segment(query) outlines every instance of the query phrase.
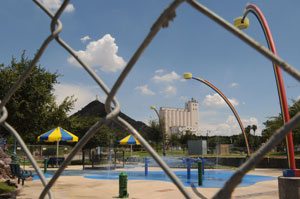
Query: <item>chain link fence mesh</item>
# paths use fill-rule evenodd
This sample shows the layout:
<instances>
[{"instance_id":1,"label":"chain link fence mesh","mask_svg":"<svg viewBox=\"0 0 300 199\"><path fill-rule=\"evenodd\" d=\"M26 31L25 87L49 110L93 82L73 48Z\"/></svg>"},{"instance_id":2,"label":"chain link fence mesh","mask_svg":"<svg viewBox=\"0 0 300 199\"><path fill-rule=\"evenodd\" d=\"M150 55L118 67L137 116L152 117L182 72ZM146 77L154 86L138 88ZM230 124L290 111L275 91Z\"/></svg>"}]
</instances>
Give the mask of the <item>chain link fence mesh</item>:
<instances>
[{"instance_id":1,"label":"chain link fence mesh","mask_svg":"<svg viewBox=\"0 0 300 199\"><path fill-rule=\"evenodd\" d=\"M65 0L54 15L43 5L37 0L32 0L51 20L50 26L51 31L48 37L44 40L36 54L29 68L21 75L19 79L9 90L1 101L0 106L1 114L0 121L1 125L11 133L16 139L39 176L44 188L39 196L44 199L47 194L49 198L53 198L50 190L58 178L73 158L103 125L109 123L113 120L117 122L126 128L139 140L141 144L170 178L184 196L186 198L192 198L191 194L186 189L181 182L157 153L141 135L127 122L118 116L121 108L115 96L127 76L135 64L152 40L162 28L168 28L169 24L176 16L176 9L183 3L188 4L227 30L280 67L297 80L300 81L300 72L279 57L275 55L269 50L216 14L195 0L175 0L164 10L151 27L148 34L133 55L110 90L104 82L92 69L92 68L82 61L69 44L64 41L60 36L63 26L60 20L61 15L69 3L69 0ZM76 59L79 63L94 80L104 92L107 96L105 106L107 114L105 118L101 119L90 128L79 142L75 146L55 173L52 179L48 182L40 169L36 160L30 152L19 133L10 125L5 121L8 116L8 112L5 106L11 97L30 75L32 69L37 63L51 42L56 42L72 56ZM277 144L300 122L300 112L287 123L273 134L273 136L245 162L216 194L213 198L230 198L233 191L240 182L244 175L252 168ZM202 194L197 194L199 198Z\"/></svg>"}]
</instances>

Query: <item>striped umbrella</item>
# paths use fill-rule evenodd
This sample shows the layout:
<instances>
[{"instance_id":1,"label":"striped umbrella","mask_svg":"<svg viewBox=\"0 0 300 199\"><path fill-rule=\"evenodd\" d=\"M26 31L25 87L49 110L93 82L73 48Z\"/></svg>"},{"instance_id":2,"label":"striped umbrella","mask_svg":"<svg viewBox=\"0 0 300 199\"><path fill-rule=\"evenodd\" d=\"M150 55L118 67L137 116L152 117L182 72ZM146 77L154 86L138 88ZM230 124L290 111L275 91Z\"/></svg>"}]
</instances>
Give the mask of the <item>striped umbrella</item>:
<instances>
[{"instance_id":1,"label":"striped umbrella","mask_svg":"<svg viewBox=\"0 0 300 199\"><path fill-rule=\"evenodd\" d=\"M53 142L57 142L57 156L58 158L58 154L59 142L61 141L74 142L78 142L78 137L76 136L72 133L60 127L57 127L39 136L38 137L38 141Z\"/></svg>"},{"instance_id":2,"label":"striped umbrella","mask_svg":"<svg viewBox=\"0 0 300 199\"><path fill-rule=\"evenodd\" d=\"M127 136L119 141L120 144L123 145L130 145L131 147L131 157L132 155L132 145L140 145L140 143L134 136L130 135Z\"/></svg>"}]
</instances>

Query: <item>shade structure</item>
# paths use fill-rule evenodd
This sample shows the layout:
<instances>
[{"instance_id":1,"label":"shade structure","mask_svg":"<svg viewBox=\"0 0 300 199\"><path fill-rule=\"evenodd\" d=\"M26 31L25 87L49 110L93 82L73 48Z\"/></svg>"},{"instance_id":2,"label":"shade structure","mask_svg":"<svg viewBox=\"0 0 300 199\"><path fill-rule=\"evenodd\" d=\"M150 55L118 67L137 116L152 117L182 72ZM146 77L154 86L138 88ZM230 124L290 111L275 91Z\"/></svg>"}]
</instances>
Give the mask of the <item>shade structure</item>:
<instances>
[{"instance_id":1,"label":"shade structure","mask_svg":"<svg viewBox=\"0 0 300 199\"><path fill-rule=\"evenodd\" d=\"M59 153L58 155L59 142L61 141L74 142L78 142L78 137L72 133L60 127L57 127L39 136L38 137L38 141L53 142L57 142L57 152L56 156L58 157Z\"/></svg>"},{"instance_id":2,"label":"shade structure","mask_svg":"<svg viewBox=\"0 0 300 199\"><path fill-rule=\"evenodd\" d=\"M140 145L140 143L134 136L130 135L127 136L119 141L120 144L123 145Z\"/></svg>"},{"instance_id":3,"label":"shade structure","mask_svg":"<svg viewBox=\"0 0 300 199\"><path fill-rule=\"evenodd\" d=\"M72 133L60 127L57 127L39 136L38 137L38 141L53 142L65 141L72 142L78 142L78 137L76 136Z\"/></svg>"},{"instance_id":4,"label":"shade structure","mask_svg":"<svg viewBox=\"0 0 300 199\"><path fill-rule=\"evenodd\" d=\"M123 145L130 145L131 151L131 157L132 155L132 145L140 145L140 143L133 135L129 135L119 141L120 144Z\"/></svg>"}]
</instances>

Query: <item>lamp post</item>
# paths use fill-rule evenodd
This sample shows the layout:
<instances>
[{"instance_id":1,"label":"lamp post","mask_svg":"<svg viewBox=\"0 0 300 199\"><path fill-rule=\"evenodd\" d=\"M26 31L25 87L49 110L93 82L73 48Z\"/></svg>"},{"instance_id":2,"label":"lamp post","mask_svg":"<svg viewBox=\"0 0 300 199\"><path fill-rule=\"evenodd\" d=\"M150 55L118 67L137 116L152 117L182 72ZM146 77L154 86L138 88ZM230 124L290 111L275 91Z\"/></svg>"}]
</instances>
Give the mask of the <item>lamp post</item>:
<instances>
[{"instance_id":1,"label":"lamp post","mask_svg":"<svg viewBox=\"0 0 300 199\"><path fill-rule=\"evenodd\" d=\"M276 55L277 55L277 53L275 45L270 29L266 20L262 12L256 5L252 4L248 4L245 9L242 17L239 17L234 20L234 25L240 29L245 29L249 27L249 19L245 17L250 13L254 14L255 16L258 20L264 33L266 39L268 44L268 48ZM290 119L290 118L287 101L283 78L282 77L282 73L280 67L273 63L273 67L274 71L279 98L281 110L282 116L283 114L284 123L287 123ZM292 132L291 132L287 134L286 139L287 144L289 165L290 169L295 170L296 168L294 153L294 148Z\"/></svg>"},{"instance_id":2,"label":"lamp post","mask_svg":"<svg viewBox=\"0 0 300 199\"><path fill-rule=\"evenodd\" d=\"M150 109L154 110L159 120L159 128L161 132L162 136L162 150L163 156L166 156L165 141L165 135L164 130L162 124L162 120L160 116L158 111L155 106L151 106Z\"/></svg>"},{"instance_id":3,"label":"lamp post","mask_svg":"<svg viewBox=\"0 0 300 199\"><path fill-rule=\"evenodd\" d=\"M250 150L248 140L244 127L240 118L235 108L234 107L225 95L216 87L211 83L209 81L199 78L193 77L192 73L184 73L183 77L185 78L183 79L193 79L205 84L206 85L213 89L213 90L219 94L219 95L226 103L230 108L238 122L239 125L244 136L244 138L247 150L247 155L250 156Z\"/></svg>"}]
</instances>

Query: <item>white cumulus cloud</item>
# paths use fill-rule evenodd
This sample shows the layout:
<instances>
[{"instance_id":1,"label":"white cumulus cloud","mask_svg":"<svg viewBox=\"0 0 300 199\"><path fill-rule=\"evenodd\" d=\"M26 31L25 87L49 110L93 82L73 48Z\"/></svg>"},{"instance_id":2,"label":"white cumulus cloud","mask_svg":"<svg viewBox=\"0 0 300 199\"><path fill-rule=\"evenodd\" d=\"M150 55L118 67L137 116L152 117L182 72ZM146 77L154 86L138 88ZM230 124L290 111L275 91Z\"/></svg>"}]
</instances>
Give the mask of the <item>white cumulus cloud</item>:
<instances>
[{"instance_id":1,"label":"white cumulus cloud","mask_svg":"<svg viewBox=\"0 0 300 199\"><path fill-rule=\"evenodd\" d=\"M227 106L226 102L216 93L217 94L210 95L210 94L205 96L205 98L203 102L203 104L207 106L212 107L222 108ZM228 99L231 103L234 106L238 106L239 104L238 100L237 100L234 98L230 99Z\"/></svg>"},{"instance_id":2,"label":"white cumulus cloud","mask_svg":"<svg viewBox=\"0 0 300 199\"><path fill-rule=\"evenodd\" d=\"M148 88L148 85L141 85L143 86L138 86L134 89L140 91L140 93L144 95L148 95L152 96L155 95L155 92L154 92Z\"/></svg>"},{"instance_id":3,"label":"white cumulus cloud","mask_svg":"<svg viewBox=\"0 0 300 199\"><path fill-rule=\"evenodd\" d=\"M228 136L239 134L242 132L238 123L236 119L233 115L230 115L226 120L226 121L222 123L208 124L203 124L201 127L202 131L205 132L209 132L209 136L215 135L219 135ZM258 127L256 131L255 135L261 135L262 127L262 125L260 125L257 118L253 117L248 117L250 118L241 118L244 128L249 125L251 125L249 126L255 125ZM253 132L251 129L251 134L253 134Z\"/></svg>"},{"instance_id":4,"label":"white cumulus cloud","mask_svg":"<svg viewBox=\"0 0 300 199\"><path fill-rule=\"evenodd\" d=\"M259 124L258 123L258 119L254 117L252 117L245 119L241 119L243 124L245 127L249 125L251 126L254 125L258 126Z\"/></svg>"},{"instance_id":5,"label":"white cumulus cloud","mask_svg":"<svg viewBox=\"0 0 300 199\"><path fill-rule=\"evenodd\" d=\"M159 69L154 72L157 74L162 74L164 71L164 69Z\"/></svg>"},{"instance_id":6,"label":"white cumulus cloud","mask_svg":"<svg viewBox=\"0 0 300 199\"><path fill-rule=\"evenodd\" d=\"M168 73L164 75L158 75L158 72L157 74L156 72L157 76L156 74L152 79L155 81L153 82L159 83L161 82L170 83L176 80L179 80L180 78L180 77L176 72L172 71L171 73Z\"/></svg>"},{"instance_id":7,"label":"white cumulus cloud","mask_svg":"<svg viewBox=\"0 0 300 199\"><path fill-rule=\"evenodd\" d=\"M65 97L74 95L73 96L78 100L75 103L74 109L70 112L70 114L74 113L81 109L85 106L92 101L96 99L96 95L100 96L99 95L95 89L94 87L84 86L85 85L67 84L56 84L54 87L54 94L56 98L56 102L59 104L62 103L65 98ZM104 101L105 97L97 97L100 98L100 101Z\"/></svg>"},{"instance_id":8,"label":"white cumulus cloud","mask_svg":"<svg viewBox=\"0 0 300 199\"><path fill-rule=\"evenodd\" d=\"M162 93L166 95L166 97L173 95L174 95L178 92L177 91L176 87L170 85L166 87L162 92Z\"/></svg>"},{"instance_id":9,"label":"white cumulus cloud","mask_svg":"<svg viewBox=\"0 0 300 199\"><path fill-rule=\"evenodd\" d=\"M62 4L62 0L39 0L42 4L50 10L50 11L55 12L59 9ZM64 12L68 12L69 13L74 11L75 10L74 5L69 3L65 9Z\"/></svg>"},{"instance_id":10,"label":"white cumulus cloud","mask_svg":"<svg viewBox=\"0 0 300 199\"><path fill-rule=\"evenodd\" d=\"M103 36L103 37L96 41L92 41L88 43L85 50L81 50L76 52L79 57L86 63L91 66L97 69L99 69L106 72L117 72L117 71L122 69L126 64L126 63L123 58L117 55L118 49L118 47L115 42L115 38L114 38L109 34L107 34ZM77 61L72 57L68 57L68 62L74 65L79 65Z\"/></svg>"},{"instance_id":11,"label":"white cumulus cloud","mask_svg":"<svg viewBox=\"0 0 300 199\"><path fill-rule=\"evenodd\" d=\"M232 83L228 86L231 88L235 88L239 87L239 84L235 82Z\"/></svg>"},{"instance_id":12,"label":"white cumulus cloud","mask_svg":"<svg viewBox=\"0 0 300 199\"><path fill-rule=\"evenodd\" d=\"M83 41L83 43L91 39L88 35L86 36L85 36L81 38L80 39L82 43Z\"/></svg>"}]
</instances>

